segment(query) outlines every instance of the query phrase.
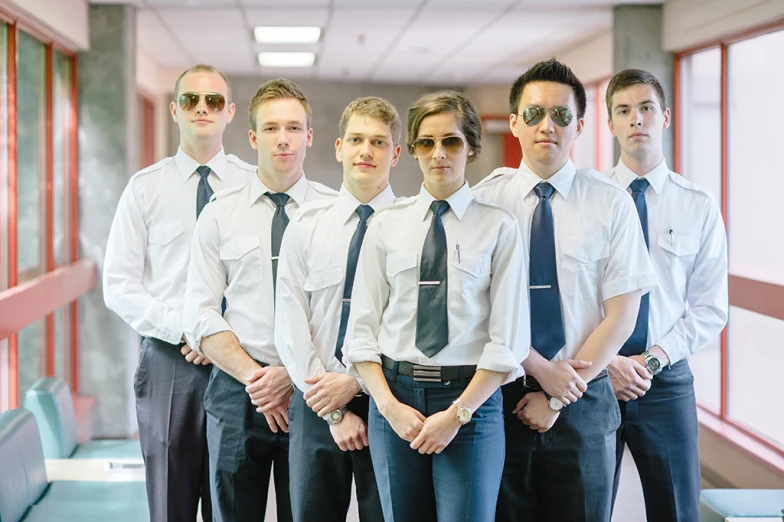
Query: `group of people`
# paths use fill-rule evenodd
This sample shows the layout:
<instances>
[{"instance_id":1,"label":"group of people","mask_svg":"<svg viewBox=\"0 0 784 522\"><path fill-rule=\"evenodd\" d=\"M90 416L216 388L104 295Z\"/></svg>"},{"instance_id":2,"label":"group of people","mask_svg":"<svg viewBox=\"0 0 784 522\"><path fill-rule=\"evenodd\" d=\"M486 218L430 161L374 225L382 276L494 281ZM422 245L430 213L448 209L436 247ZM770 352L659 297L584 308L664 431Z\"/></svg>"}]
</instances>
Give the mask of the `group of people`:
<instances>
[{"instance_id":1,"label":"group of people","mask_svg":"<svg viewBox=\"0 0 784 522\"><path fill-rule=\"evenodd\" d=\"M311 107L302 91L288 79L263 83L249 105L249 144L259 154L256 167L224 153L221 136L236 112L227 78L214 67L198 64L180 75L169 111L181 130L178 154L134 174L120 199L108 241L102 280L106 304L143 337L134 386L152 522L196 520L199 503L204 521L255 521L264 519L270 477L274 476L278 521L345 521L355 482L360 521L610 521L626 445L640 470L648 521L697 521L700 481L694 389L687 358L723 330L727 317L727 246L722 217L712 195L668 169L661 144L671 117L660 82L647 71L629 69L614 75L607 90L608 126L620 145L620 161L608 174L574 166L569 152L585 126L586 95L582 84L567 66L553 59L534 64L512 84L509 97L510 128L523 150L520 168L498 168L472 188L465 180L466 165L481 155L483 135L481 117L464 92L438 91L418 97L402 122L394 105L379 97L358 98L344 108L334 151L344 173L339 192L306 178L302 165L313 140ZM424 179L418 195L398 199L390 186L390 172L406 152L417 161Z\"/></svg>"}]
</instances>

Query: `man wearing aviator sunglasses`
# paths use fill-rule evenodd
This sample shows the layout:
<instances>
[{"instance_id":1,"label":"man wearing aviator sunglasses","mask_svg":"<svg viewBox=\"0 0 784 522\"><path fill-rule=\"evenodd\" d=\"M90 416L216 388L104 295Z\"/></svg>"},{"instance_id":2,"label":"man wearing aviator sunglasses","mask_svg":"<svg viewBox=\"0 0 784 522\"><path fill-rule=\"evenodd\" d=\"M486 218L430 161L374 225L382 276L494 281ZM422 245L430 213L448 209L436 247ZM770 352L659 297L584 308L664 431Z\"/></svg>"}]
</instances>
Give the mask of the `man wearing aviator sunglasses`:
<instances>
[{"instance_id":1,"label":"man wearing aviator sunglasses","mask_svg":"<svg viewBox=\"0 0 784 522\"><path fill-rule=\"evenodd\" d=\"M499 168L474 189L476 194L511 210L519 220L529 255L529 292L531 316L532 348L523 366L527 375L503 387L506 437L506 459L497 508L497 521L609 521L615 460L615 433L621 420L605 367L633 331L641 294L657 283L630 198L616 185L589 168L577 170L569 159L569 151L583 128L586 100L583 86L568 67L553 59L534 65L514 82L510 94L510 128L521 144L523 159L518 169Z\"/></svg>"},{"instance_id":2,"label":"man wearing aviator sunglasses","mask_svg":"<svg viewBox=\"0 0 784 522\"><path fill-rule=\"evenodd\" d=\"M170 105L170 112L181 133L178 153L141 171L132 177L119 202L109 235L103 277L104 296L107 307L113 310L143 338L134 385L140 442L144 459L151 522L194 522L197 518L197 507L201 499L203 520L212 520L206 436L206 416L202 400L210 375L209 361L192 350L184 340L183 323L184 292L192 234L198 217L213 192L245 183L253 175L254 167L223 151L222 140L224 129L234 116L230 86L225 76L213 66L198 64L185 71L175 83L175 100Z\"/></svg>"}]
</instances>

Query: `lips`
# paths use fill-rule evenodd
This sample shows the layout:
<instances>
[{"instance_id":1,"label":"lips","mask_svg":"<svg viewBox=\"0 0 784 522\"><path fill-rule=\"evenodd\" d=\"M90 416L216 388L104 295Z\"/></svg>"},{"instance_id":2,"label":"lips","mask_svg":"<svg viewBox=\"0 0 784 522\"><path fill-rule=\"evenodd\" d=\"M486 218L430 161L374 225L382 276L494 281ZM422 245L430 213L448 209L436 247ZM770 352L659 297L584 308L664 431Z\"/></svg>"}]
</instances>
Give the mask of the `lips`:
<instances>
[{"instance_id":1,"label":"lips","mask_svg":"<svg viewBox=\"0 0 784 522\"><path fill-rule=\"evenodd\" d=\"M375 168L375 165L373 164L361 162L359 163L354 163L354 166L362 168Z\"/></svg>"},{"instance_id":2,"label":"lips","mask_svg":"<svg viewBox=\"0 0 784 522\"><path fill-rule=\"evenodd\" d=\"M636 138L647 137L647 135L642 133L635 133L631 135L630 138Z\"/></svg>"}]
</instances>

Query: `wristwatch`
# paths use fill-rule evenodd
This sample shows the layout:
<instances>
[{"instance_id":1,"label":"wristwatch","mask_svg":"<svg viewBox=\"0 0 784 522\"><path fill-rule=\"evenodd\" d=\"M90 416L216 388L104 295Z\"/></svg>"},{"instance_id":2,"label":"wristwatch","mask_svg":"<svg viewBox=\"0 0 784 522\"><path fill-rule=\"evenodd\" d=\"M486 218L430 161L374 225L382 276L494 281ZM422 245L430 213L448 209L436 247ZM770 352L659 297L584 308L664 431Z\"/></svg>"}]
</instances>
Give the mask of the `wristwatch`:
<instances>
[{"instance_id":1,"label":"wristwatch","mask_svg":"<svg viewBox=\"0 0 784 522\"><path fill-rule=\"evenodd\" d=\"M345 415L348 410L348 406L343 406L338 409L333 410L327 414L324 418L329 425L335 425L341 422Z\"/></svg>"},{"instance_id":2,"label":"wristwatch","mask_svg":"<svg viewBox=\"0 0 784 522\"><path fill-rule=\"evenodd\" d=\"M657 357L650 351L647 350L641 354L645 360L647 369L651 372L654 376L658 374L663 370L661 360Z\"/></svg>"},{"instance_id":3,"label":"wristwatch","mask_svg":"<svg viewBox=\"0 0 784 522\"><path fill-rule=\"evenodd\" d=\"M543 391L548 403L548 406L552 411L559 412L563 409L565 405L561 400L554 397L550 396L547 392Z\"/></svg>"},{"instance_id":4,"label":"wristwatch","mask_svg":"<svg viewBox=\"0 0 784 522\"><path fill-rule=\"evenodd\" d=\"M457 419L460 424L464 425L470 422L472 416L472 412L467 408L463 404L459 397L454 400L452 404L456 406L457 410Z\"/></svg>"}]
</instances>

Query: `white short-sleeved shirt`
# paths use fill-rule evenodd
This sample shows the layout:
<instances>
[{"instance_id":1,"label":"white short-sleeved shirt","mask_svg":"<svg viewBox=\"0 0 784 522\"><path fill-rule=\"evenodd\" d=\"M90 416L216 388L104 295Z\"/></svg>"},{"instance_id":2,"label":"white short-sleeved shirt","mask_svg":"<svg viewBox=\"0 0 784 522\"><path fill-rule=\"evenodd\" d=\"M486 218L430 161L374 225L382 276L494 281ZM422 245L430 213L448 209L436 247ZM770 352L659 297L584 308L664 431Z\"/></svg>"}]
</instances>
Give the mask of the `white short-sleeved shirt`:
<instances>
[{"instance_id":1,"label":"white short-sleeved shirt","mask_svg":"<svg viewBox=\"0 0 784 522\"><path fill-rule=\"evenodd\" d=\"M557 190L550 199L553 215L557 273L563 317L566 345L553 357L553 361L572 358L603 319L603 301L640 289L647 291L656 286L657 280L648 254L635 208L631 199L621 187L593 169L576 169L570 160L547 181ZM530 252L530 233L533 214L539 200L533 189L542 179L521 163L519 169L505 168L497 169L473 188L477 195L510 210L518 219L522 232L526 262Z\"/></svg>"},{"instance_id":2,"label":"white short-sleeved shirt","mask_svg":"<svg viewBox=\"0 0 784 522\"><path fill-rule=\"evenodd\" d=\"M647 347L658 345L664 350L672 364L694 353L720 333L727 321L728 313L728 270L726 233L718 205L710 193L668 169L666 162L662 162L643 177L651 184L645 193L648 216L649 251L660 285L651 291ZM629 186L638 176L621 161L609 172L609 178L631 193Z\"/></svg>"},{"instance_id":3,"label":"white short-sleeved shirt","mask_svg":"<svg viewBox=\"0 0 784 522\"><path fill-rule=\"evenodd\" d=\"M430 366L476 365L480 369L511 374L507 379L512 380L523 374L520 364L528 354L530 343L530 318L519 228L513 215L506 210L475 197L467 184L446 199L451 207L442 217L447 243L447 297L449 340L447 346L430 358L415 346L420 260L424 242L432 220L431 203L436 199L423 187L417 196L382 209L370 224L361 253L352 296L352 306L344 347L344 361L350 374L356 375L353 365L358 362L381 362L381 354L395 360Z\"/></svg>"},{"instance_id":4,"label":"white short-sleeved shirt","mask_svg":"<svg viewBox=\"0 0 784 522\"><path fill-rule=\"evenodd\" d=\"M256 175L246 185L215 194L214 198L204 209L197 223L191 247L191 257L185 294L184 321L185 334L191 346L198 351L202 338L224 331L233 331L245 351L256 361L271 364L281 364L274 345L274 306L271 249L271 227L276 205L264 194L269 191ZM287 215L292 216L298 207L307 202L336 197L337 192L323 185L307 180L304 175L286 192L290 197L286 207ZM221 316L221 303L224 296L227 301L226 312Z\"/></svg>"},{"instance_id":5,"label":"white short-sleeved shirt","mask_svg":"<svg viewBox=\"0 0 784 522\"><path fill-rule=\"evenodd\" d=\"M278 266L278 280L276 300L276 312L275 343L280 357L297 387L303 391L309 388L304 379L326 372L345 373L346 369L335 353L341 317L349 247L360 220L355 210L361 203L342 186L337 198L305 204L294 216L285 233ZM395 202L395 195L389 185L367 204L375 210L367 222L372 222L377 211Z\"/></svg>"},{"instance_id":6,"label":"white short-sleeved shirt","mask_svg":"<svg viewBox=\"0 0 784 522\"><path fill-rule=\"evenodd\" d=\"M179 343L183 337L182 315L184 291L190 252L190 243L196 221L197 191L200 177L195 170L201 165L179 148L176 154L136 173L130 180L120 199L110 230L103 269L103 291L107 307L115 312L140 335L157 338L173 344ZM255 173L256 167L242 161L233 155L226 155L222 149L206 164L211 170L208 181L213 190L217 191L246 183Z\"/></svg>"}]
</instances>

